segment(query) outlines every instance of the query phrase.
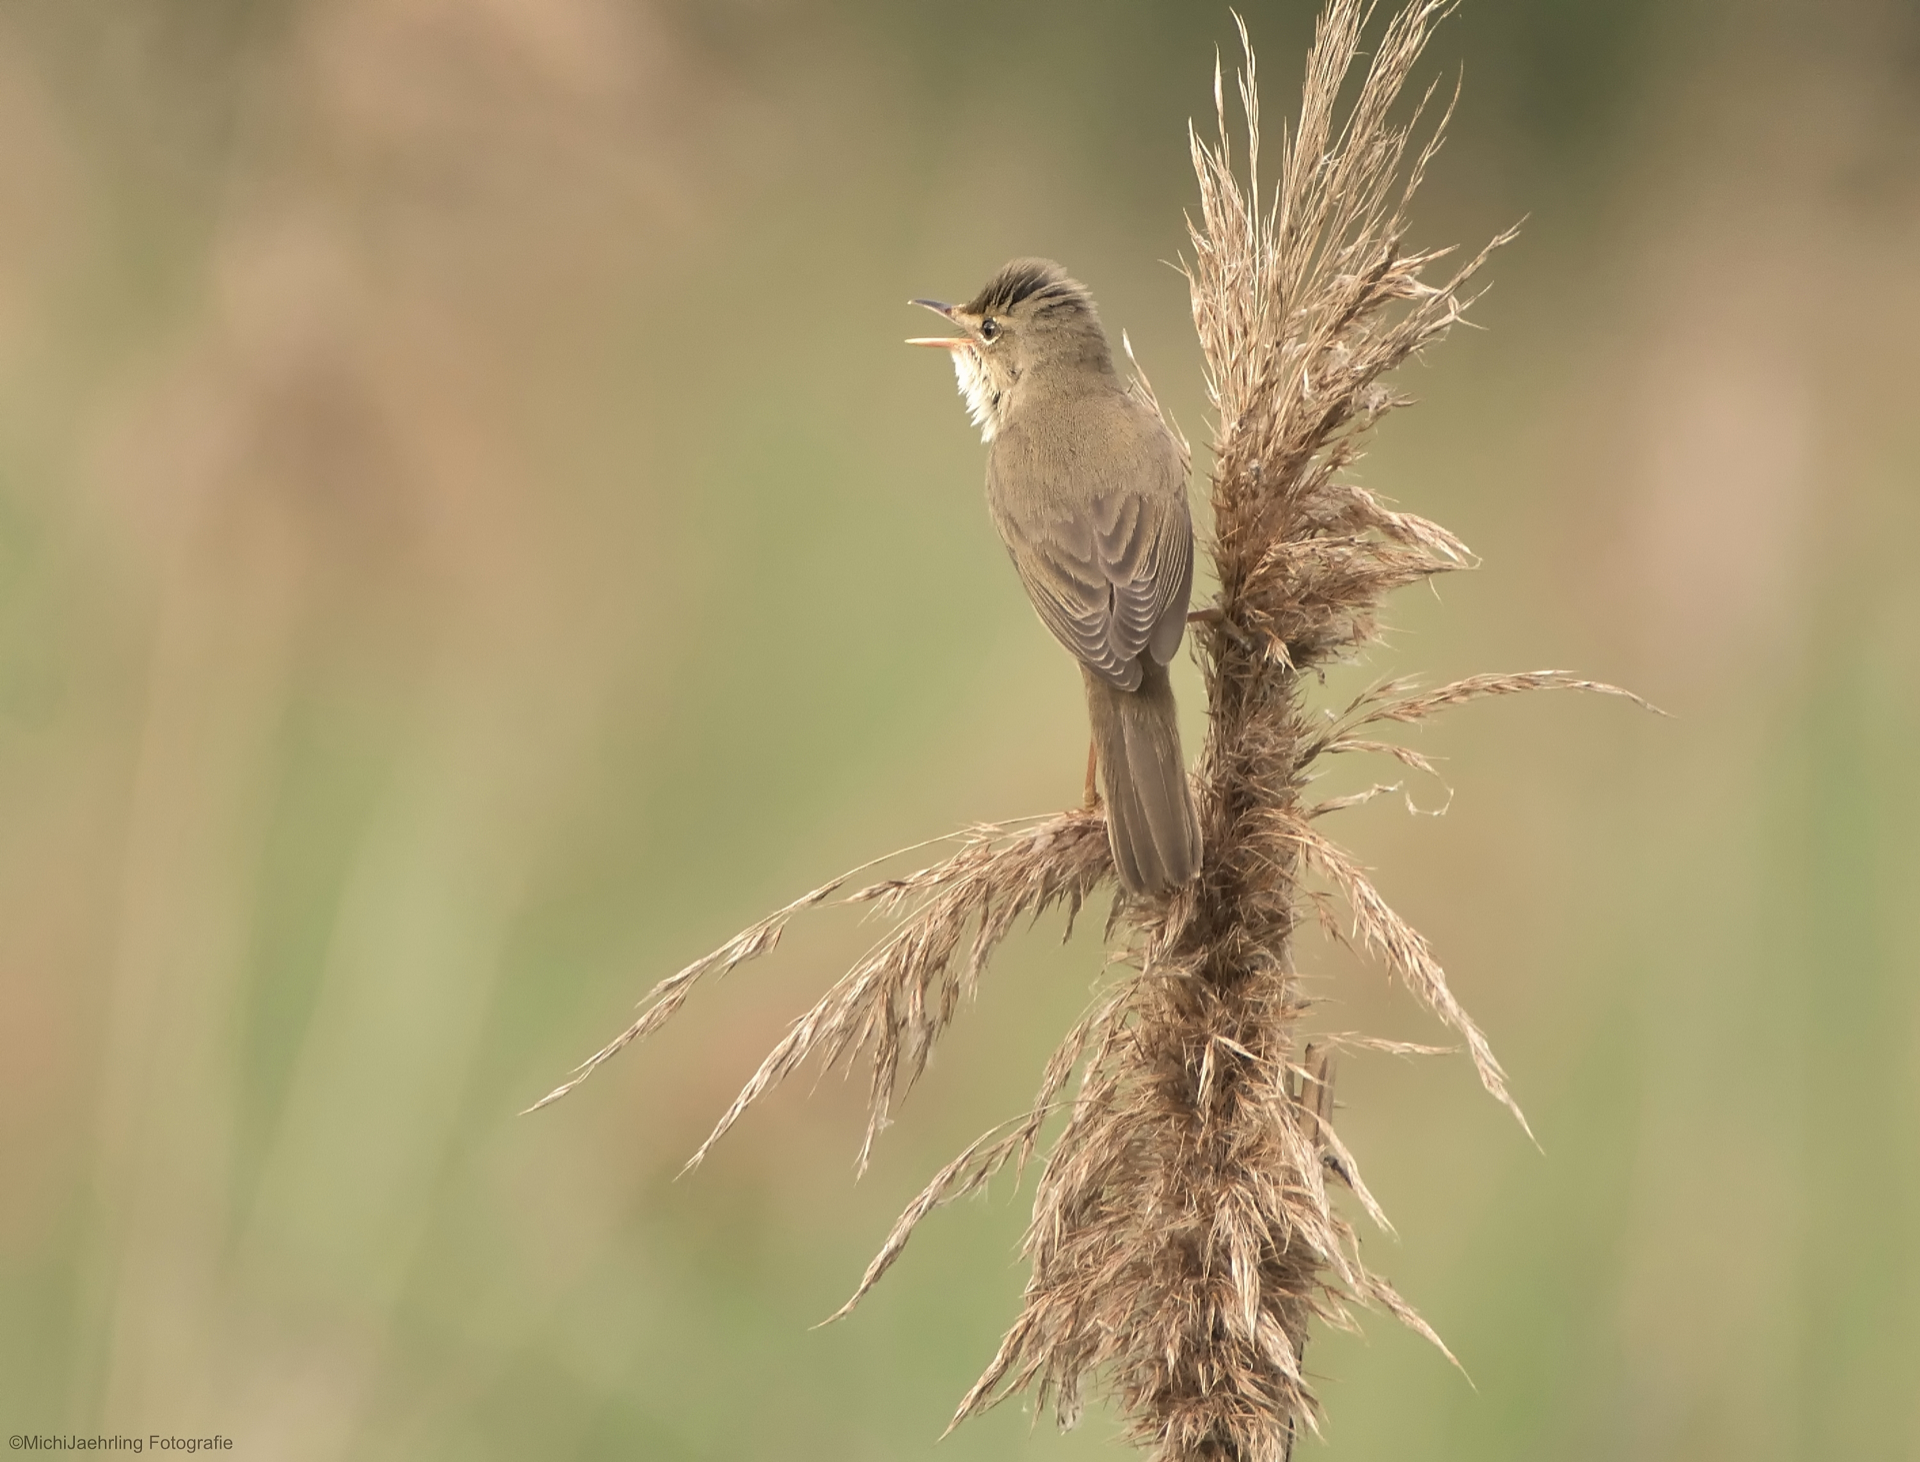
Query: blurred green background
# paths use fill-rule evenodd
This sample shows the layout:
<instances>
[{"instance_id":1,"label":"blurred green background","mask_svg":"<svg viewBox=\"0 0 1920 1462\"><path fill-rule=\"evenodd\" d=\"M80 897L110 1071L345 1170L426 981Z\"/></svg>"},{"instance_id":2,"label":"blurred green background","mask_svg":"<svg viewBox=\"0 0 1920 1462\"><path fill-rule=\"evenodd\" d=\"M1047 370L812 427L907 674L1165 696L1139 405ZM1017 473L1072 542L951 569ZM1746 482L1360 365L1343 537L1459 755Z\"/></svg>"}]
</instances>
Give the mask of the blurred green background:
<instances>
[{"instance_id":1,"label":"blurred green background","mask_svg":"<svg viewBox=\"0 0 1920 1462\"><path fill-rule=\"evenodd\" d=\"M980 453L943 363L897 343L925 325L909 295L964 296L1011 254L1053 254L1089 283L1195 441L1207 427L1177 254L1192 193L1184 134L1234 33L1226 6L1163 0L5 0L0 5L0 1418L5 1430L221 1431L250 1458L1087 1458L1124 1456L1104 1411L1064 1437L1016 1404L933 1442L1016 1310L1025 1192L942 1213L853 1319L817 1333L904 1202L960 1144L1023 1106L1047 1052L1103 975L1099 943L1046 925L1008 948L856 1186L860 1082L783 1089L685 1181L674 1173L771 1040L875 931L825 913L554 1109L513 1115L622 1023L643 988L778 903L865 857L966 823L1071 804L1085 763L1078 683L1023 601L982 510ZM1477 242L1527 214L1477 319L1404 377L1423 403L1386 423L1364 481L1462 533L1486 567L1396 600L1390 645L1350 677L1565 666L1640 689L1678 719L1563 695L1470 707L1418 736L1458 795L1439 821L1382 798L1338 828L1435 946L1511 1072L1544 1153L1478 1090L1465 1059L1347 1061L1344 1129L1399 1229L1366 1251L1453 1345L1478 1389L1388 1319L1314 1344L1332 1456L1352 1458L1920 1458L1920 583L1910 566L1920 518L1920 10L1907 0L1473 0L1441 31L1427 71L1466 82L1455 134L1416 213L1416 243ZM1437 1029L1374 972L1309 946L1323 1026L1437 1040ZM1294 109L1306 0L1248 0L1271 121Z\"/></svg>"}]
</instances>

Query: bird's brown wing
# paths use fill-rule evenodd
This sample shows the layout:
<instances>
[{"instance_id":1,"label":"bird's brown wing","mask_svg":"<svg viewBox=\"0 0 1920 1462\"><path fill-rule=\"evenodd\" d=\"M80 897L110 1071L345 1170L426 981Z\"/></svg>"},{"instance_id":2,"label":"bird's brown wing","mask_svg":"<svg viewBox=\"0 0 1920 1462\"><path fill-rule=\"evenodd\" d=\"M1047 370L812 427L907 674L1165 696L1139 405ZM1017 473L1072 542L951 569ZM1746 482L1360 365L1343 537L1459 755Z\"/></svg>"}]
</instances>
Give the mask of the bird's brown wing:
<instances>
[{"instance_id":1,"label":"bird's brown wing","mask_svg":"<svg viewBox=\"0 0 1920 1462\"><path fill-rule=\"evenodd\" d=\"M989 499L1016 568L1041 619L1061 643L1101 678L1129 691L1140 684L1142 652L1165 664L1173 657L1183 633L1193 565L1192 531L1178 455L1170 442L1128 440L1125 432L1104 439L1075 441L1070 451L1059 442L1023 440L1009 433L989 456ZM1015 472L1033 486L1022 492L1008 478Z\"/></svg>"}]
</instances>

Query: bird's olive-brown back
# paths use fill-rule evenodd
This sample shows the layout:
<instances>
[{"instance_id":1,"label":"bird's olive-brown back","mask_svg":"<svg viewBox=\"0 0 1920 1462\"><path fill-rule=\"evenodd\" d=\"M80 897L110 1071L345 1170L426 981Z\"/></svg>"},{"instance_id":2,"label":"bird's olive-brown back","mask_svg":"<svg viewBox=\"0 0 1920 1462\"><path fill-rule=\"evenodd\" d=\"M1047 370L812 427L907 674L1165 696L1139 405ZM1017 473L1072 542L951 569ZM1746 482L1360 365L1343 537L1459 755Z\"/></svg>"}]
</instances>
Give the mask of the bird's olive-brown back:
<instances>
[{"instance_id":1,"label":"bird's olive-brown back","mask_svg":"<svg viewBox=\"0 0 1920 1462\"><path fill-rule=\"evenodd\" d=\"M1109 376L1089 389L1020 390L988 450L987 493L991 514L1040 617L1067 649L1102 678L1128 691L1140 684L1142 654L1163 665L1171 661L1183 634L1192 576L1193 544L1183 457L1157 412Z\"/></svg>"}]
</instances>

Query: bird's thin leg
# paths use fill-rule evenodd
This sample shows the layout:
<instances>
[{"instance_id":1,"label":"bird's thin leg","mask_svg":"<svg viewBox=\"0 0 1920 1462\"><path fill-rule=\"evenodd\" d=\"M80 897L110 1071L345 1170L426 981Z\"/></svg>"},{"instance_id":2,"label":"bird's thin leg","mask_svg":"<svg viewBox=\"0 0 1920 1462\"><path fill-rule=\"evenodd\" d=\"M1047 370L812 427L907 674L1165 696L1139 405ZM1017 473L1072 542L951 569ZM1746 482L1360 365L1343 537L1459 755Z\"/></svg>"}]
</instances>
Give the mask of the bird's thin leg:
<instances>
[{"instance_id":1,"label":"bird's thin leg","mask_svg":"<svg viewBox=\"0 0 1920 1462\"><path fill-rule=\"evenodd\" d=\"M1090 740L1085 786L1084 808L1089 811L1097 810L1101 804L1096 777L1097 765L1097 743Z\"/></svg>"},{"instance_id":2,"label":"bird's thin leg","mask_svg":"<svg viewBox=\"0 0 1920 1462\"><path fill-rule=\"evenodd\" d=\"M1250 639L1232 620L1228 619L1218 605L1210 605L1188 613L1186 622L1190 625L1202 625L1219 629L1239 647L1244 650L1254 651L1255 647Z\"/></svg>"}]
</instances>

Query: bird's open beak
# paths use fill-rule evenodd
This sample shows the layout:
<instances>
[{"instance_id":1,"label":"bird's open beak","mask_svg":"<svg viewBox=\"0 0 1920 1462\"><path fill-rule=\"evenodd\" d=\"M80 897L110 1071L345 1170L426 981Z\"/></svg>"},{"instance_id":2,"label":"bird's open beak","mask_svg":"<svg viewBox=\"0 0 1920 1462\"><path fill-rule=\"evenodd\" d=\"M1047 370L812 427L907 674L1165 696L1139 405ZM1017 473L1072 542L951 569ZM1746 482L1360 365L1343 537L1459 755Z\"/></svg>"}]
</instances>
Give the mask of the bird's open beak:
<instances>
[{"instance_id":1,"label":"bird's open beak","mask_svg":"<svg viewBox=\"0 0 1920 1462\"><path fill-rule=\"evenodd\" d=\"M969 343L968 336L952 337L924 337L908 339L905 343L912 345L953 349L957 349ZM945 318L951 319L954 306L930 299L913 299L909 303L931 310Z\"/></svg>"}]
</instances>

